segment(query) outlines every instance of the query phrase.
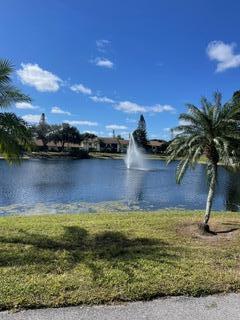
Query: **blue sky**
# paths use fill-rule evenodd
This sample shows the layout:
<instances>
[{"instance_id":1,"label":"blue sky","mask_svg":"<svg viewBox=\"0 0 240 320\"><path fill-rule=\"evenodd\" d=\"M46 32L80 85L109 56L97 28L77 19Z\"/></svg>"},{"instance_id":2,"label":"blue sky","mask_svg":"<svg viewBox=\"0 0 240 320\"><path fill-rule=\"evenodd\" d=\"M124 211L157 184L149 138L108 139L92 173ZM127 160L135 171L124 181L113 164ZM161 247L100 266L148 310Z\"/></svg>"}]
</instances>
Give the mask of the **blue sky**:
<instances>
[{"instance_id":1,"label":"blue sky","mask_svg":"<svg viewBox=\"0 0 240 320\"><path fill-rule=\"evenodd\" d=\"M197 104L201 96L205 95L210 98L215 90L222 91L224 100L229 99L234 91L240 89L240 41L239 22L240 2L231 0L227 1L159 0L101 0L53 0L49 1L31 0L10 0L1 2L0 19L0 37L1 41L0 56L11 60L17 69L13 81L33 98L32 105L21 104L13 107L14 112L29 121L37 121L41 112L45 112L49 123L59 123L65 121L77 125L81 132L92 131L102 136L110 135L113 127L117 133L125 136L135 128L139 115L143 113L147 123L149 138L169 138L168 129L178 124L178 114L186 110L185 103L189 102Z\"/></svg>"}]
</instances>

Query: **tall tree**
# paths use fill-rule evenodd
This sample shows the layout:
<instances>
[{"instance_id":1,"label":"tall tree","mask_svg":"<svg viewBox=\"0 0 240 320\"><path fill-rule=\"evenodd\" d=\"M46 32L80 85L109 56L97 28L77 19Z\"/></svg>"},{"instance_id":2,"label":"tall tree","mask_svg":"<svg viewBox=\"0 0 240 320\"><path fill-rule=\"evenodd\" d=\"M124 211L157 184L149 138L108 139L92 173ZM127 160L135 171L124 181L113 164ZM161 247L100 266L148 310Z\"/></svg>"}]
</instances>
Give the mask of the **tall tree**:
<instances>
[{"instance_id":1,"label":"tall tree","mask_svg":"<svg viewBox=\"0 0 240 320\"><path fill-rule=\"evenodd\" d=\"M180 183L186 171L189 167L194 168L201 156L205 155L207 159L207 174L209 185L209 189L206 204L206 209L204 219L202 226L205 231L209 231L208 223L210 218L214 195L217 181L218 171L218 166L220 162L228 169L236 169L239 164L239 159L236 155L235 146L240 140L240 133L237 119L240 114L240 109L232 103L221 104L221 93L215 93L213 103L209 102L206 98L202 98L201 103L201 109L191 104L187 105L188 109L188 113L180 114L179 119L185 124L177 126L174 130L176 136L169 146L167 150L169 154L168 162L181 158L177 167L176 174L177 183Z\"/></svg>"},{"instance_id":2,"label":"tall tree","mask_svg":"<svg viewBox=\"0 0 240 320\"><path fill-rule=\"evenodd\" d=\"M10 162L15 162L20 160L21 155L21 151L23 147L28 148L31 142L31 133L25 122L21 118L17 117L14 113L2 112L0 115L0 153ZM11 63L7 60L0 59L0 108L5 109L9 107L13 104L19 102L31 102L30 97L24 94L17 88L12 84L11 75L13 73L14 69Z\"/></svg>"},{"instance_id":3,"label":"tall tree","mask_svg":"<svg viewBox=\"0 0 240 320\"><path fill-rule=\"evenodd\" d=\"M143 115L141 115L139 120L137 129L133 132L133 135L135 140L138 145L139 146L145 149L147 149L147 142L148 144L147 134L146 123Z\"/></svg>"},{"instance_id":4,"label":"tall tree","mask_svg":"<svg viewBox=\"0 0 240 320\"><path fill-rule=\"evenodd\" d=\"M124 140L124 138L119 134L115 137L119 140Z\"/></svg>"},{"instance_id":5,"label":"tall tree","mask_svg":"<svg viewBox=\"0 0 240 320\"><path fill-rule=\"evenodd\" d=\"M46 121L45 115L46 114L42 113L38 125L32 127L33 136L38 140L41 140L43 144L43 148L46 149L47 149L47 144L49 141L50 134L52 130L52 128Z\"/></svg>"},{"instance_id":6,"label":"tall tree","mask_svg":"<svg viewBox=\"0 0 240 320\"><path fill-rule=\"evenodd\" d=\"M51 133L49 138L50 140L55 142L56 143L60 143L62 151L64 150L64 147L66 143L76 143L74 144L80 143L82 139L81 135L79 131L76 127L72 126L71 127L68 123L64 123L60 125L55 125L53 130Z\"/></svg>"},{"instance_id":7,"label":"tall tree","mask_svg":"<svg viewBox=\"0 0 240 320\"><path fill-rule=\"evenodd\" d=\"M233 98L232 96L233 103L239 106L240 109L240 90L237 90L239 91L235 91L233 94Z\"/></svg>"}]
</instances>

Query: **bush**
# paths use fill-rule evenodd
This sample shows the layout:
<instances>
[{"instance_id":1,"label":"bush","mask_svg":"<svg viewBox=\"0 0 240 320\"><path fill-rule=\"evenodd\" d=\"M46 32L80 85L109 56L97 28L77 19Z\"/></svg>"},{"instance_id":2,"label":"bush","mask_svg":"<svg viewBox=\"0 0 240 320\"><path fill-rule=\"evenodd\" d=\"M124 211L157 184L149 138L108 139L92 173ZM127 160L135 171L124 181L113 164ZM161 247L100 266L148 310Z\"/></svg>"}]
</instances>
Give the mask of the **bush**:
<instances>
[{"instance_id":1,"label":"bush","mask_svg":"<svg viewBox=\"0 0 240 320\"><path fill-rule=\"evenodd\" d=\"M69 154L70 156L75 157L81 159L89 159L90 157L87 151L75 148L71 148Z\"/></svg>"}]
</instances>

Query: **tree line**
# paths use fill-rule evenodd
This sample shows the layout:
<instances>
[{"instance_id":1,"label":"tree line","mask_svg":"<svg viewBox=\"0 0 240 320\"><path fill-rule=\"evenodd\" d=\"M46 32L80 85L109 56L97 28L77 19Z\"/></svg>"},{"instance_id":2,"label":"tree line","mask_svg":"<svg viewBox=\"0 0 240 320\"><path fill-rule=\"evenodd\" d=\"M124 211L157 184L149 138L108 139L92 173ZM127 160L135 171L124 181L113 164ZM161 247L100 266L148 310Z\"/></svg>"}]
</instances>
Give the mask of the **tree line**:
<instances>
[{"instance_id":1,"label":"tree line","mask_svg":"<svg viewBox=\"0 0 240 320\"><path fill-rule=\"evenodd\" d=\"M46 121L45 116L43 113L40 120L38 124L31 127L31 131L32 137L36 140L42 141L43 149L46 150L48 149L48 143L53 141L57 145L59 145L60 150L63 151L65 146L67 143L78 144L83 140L87 138L93 138L97 136L90 133L85 133L81 134L78 128L74 127L67 123L49 125Z\"/></svg>"}]
</instances>

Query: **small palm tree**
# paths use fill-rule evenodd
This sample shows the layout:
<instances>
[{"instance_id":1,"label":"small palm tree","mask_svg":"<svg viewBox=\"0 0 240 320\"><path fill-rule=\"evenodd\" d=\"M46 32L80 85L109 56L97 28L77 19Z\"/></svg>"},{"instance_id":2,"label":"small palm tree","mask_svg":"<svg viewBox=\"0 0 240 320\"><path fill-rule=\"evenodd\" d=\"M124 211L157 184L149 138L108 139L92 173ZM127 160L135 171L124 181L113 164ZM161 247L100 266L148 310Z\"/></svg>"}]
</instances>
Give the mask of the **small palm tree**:
<instances>
[{"instance_id":1,"label":"small palm tree","mask_svg":"<svg viewBox=\"0 0 240 320\"><path fill-rule=\"evenodd\" d=\"M183 123L172 130L176 135L167 150L168 154L168 163L174 160L180 159L176 172L176 182L180 183L188 167L194 168L201 156L205 155L207 159L207 175L209 183L209 190L206 205L206 210L202 226L205 231L209 231L208 224L210 217L217 179L218 171L218 164L221 162L228 169L236 169L239 164L239 162L235 148L238 144L240 140L239 120L240 112L240 107L231 102L222 105L221 100L221 93L214 93L214 99L213 103L209 102L206 98L201 98L201 109L191 104L188 104L188 113L184 113L179 116L179 120Z\"/></svg>"},{"instance_id":2,"label":"small palm tree","mask_svg":"<svg viewBox=\"0 0 240 320\"><path fill-rule=\"evenodd\" d=\"M2 112L0 115L0 152L9 162L19 161L22 147L28 146L31 139L31 134L24 121L13 113ZM19 102L31 102L30 97L22 93L19 89L12 85L12 82L10 76L13 71L13 67L9 61L0 59L0 108L4 109L10 106L14 103Z\"/></svg>"}]
</instances>

